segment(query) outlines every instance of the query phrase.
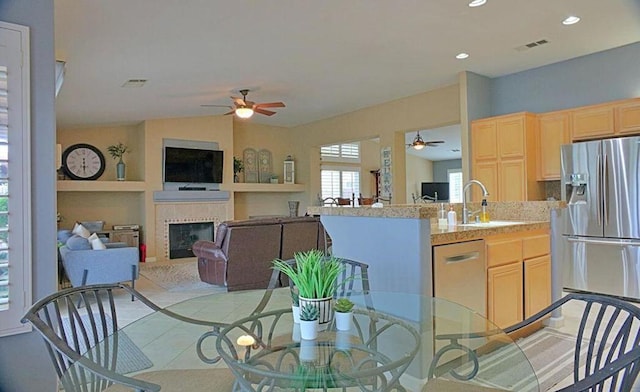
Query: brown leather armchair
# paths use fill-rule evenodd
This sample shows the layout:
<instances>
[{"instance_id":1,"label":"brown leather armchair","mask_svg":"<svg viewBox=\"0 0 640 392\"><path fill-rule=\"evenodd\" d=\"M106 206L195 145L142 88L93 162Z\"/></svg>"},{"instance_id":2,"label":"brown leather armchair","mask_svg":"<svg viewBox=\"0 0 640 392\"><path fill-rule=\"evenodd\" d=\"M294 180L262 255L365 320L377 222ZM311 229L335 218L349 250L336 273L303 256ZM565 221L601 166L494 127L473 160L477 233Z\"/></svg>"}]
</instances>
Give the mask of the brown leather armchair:
<instances>
[{"instance_id":1,"label":"brown leather armchair","mask_svg":"<svg viewBox=\"0 0 640 392\"><path fill-rule=\"evenodd\" d=\"M296 252L317 249L325 250L325 231L318 217L293 217L289 218L270 218L223 222L218 227L214 241L196 241L193 246L193 252L198 258L198 270L202 281L217 285L225 285L229 291L266 288L270 281L272 261L276 259L291 259Z\"/></svg>"}]
</instances>

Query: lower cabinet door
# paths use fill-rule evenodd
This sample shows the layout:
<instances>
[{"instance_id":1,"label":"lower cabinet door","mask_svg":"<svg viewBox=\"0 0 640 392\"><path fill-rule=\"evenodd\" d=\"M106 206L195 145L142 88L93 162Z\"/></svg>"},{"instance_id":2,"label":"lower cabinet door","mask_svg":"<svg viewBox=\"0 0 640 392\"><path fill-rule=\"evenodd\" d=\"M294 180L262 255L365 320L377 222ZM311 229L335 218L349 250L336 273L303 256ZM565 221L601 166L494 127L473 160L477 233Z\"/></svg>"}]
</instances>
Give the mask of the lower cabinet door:
<instances>
[{"instance_id":1,"label":"lower cabinet door","mask_svg":"<svg viewBox=\"0 0 640 392\"><path fill-rule=\"evenodd\" d=\"M524 316L526 318L531 316L551 304L551 264L549 255L548 255L525 260L524 263Z\"/></svg>"},{"instance_id":2,"label":"lower cabinet door","mask_svg":"<svg viewBox=\"0 0 640 392\"><path fill-rule=\"evenodd\" d=\"M488 270L488 318L500 328L505 328L523 320L523 269L522 262L518 262L511 264L489 268Z\"/></svg>"}]
</instances>

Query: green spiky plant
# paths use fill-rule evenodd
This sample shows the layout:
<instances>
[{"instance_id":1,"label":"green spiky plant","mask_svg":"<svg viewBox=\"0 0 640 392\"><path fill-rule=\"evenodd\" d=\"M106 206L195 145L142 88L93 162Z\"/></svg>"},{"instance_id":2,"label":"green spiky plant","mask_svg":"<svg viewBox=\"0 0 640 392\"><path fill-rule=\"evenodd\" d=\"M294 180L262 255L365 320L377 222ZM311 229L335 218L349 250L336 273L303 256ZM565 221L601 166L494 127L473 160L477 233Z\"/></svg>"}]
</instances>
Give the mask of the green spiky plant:
<instances>
[{"instance_id":1,"label":"green spiky plant","mask_svg":"<svg viewBox=\"0 0 640 392\"><path fill-rule=\"evenodd\" d=\"M278 259L273 261L273 268L285 274L294 284L298 290L299 296L303 298L316 299L331 297L337 288L337 281L338 277L343 271L345 267L339 259L332 256L326 257L322 251L318 250L311 250L304 252L298 252L294 254L295 267L282 260Z\"/></svg>"},{"instance_id":2,"label":"green spiky plant","mask_svg":"<svg viewBox=\"0 0 640 392\"><path fill-rule=\"evenodd\" d=\"M314 321L318 319L319 317L319 311L318 307L311 304L306 304L308 305L303 306L300 311L300 320L303 321Z\"/></svg>"},{"instance_id":3,"label":"green spiky plant","mask_svg":"<svg viewBox=\"0 0 640 392\"><path fill-rule=\"evenodd\" d=\"M352 301L347 298L338 298L335 303L334 308L336 312L344 313L348 313L349 312L353 309L354 305Z\"/></svg>"},{"instance_id":4,"label":"green spiky plant","mask_svg":"<svg viewBox=\"0 0 640 392\"><path fill-rule=\"evenodd\" d=\"M299 296L296 290L291 290L290 294L291 294L292 301L292 305L298 307L299 307Z\"/></svg>"}]
</instances>

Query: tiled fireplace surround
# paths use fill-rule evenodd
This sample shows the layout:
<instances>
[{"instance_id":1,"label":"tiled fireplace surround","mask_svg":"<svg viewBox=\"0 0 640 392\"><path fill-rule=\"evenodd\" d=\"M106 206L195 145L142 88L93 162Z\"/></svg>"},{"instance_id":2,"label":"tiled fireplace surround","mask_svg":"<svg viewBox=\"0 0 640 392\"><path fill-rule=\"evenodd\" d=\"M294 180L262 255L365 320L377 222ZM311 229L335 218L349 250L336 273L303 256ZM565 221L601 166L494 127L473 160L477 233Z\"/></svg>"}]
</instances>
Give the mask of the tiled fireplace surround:
<instances>
[{"instance_id":1,"label":"tiled fireplace surround","mask_svg":"<svg viewBox=\"0 0 640 392\"><path fill-rule=\"evenodd\" d=\"M187 202L155 203L155 227L156 261L166 262L171 261L169 258L169 225L177 223L214 222L214 237L218 226L222 222L229 219L230 201L221 201L217 202Z\"/></svg>"}]
</instances>

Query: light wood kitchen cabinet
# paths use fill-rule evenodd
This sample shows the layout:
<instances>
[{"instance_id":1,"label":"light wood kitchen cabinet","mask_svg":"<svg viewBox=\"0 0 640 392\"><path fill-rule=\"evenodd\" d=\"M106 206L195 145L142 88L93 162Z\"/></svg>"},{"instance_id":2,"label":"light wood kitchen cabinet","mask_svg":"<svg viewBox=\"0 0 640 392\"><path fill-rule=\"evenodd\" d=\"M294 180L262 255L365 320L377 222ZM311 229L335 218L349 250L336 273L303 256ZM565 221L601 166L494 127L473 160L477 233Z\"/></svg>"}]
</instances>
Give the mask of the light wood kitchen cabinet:
<instances>
[{"instance_id":1,"label":"light wood kitchen cabinet","mask_svg":"<svg viewBox=\"0 0 640 392\"><path fill-rule=\"evenodd\" d=\"M471 127L472 157L472 178L477 179L487 186L486 181L495 180L491 187L489 199L493 201L515 201L540 200L543 196L543 184L538 184L536 180L536 137L538 130L538 120L536 115L524 112L473 121ZM472 191L472 200L479 201L483 198L481 190L475 186ZM494 173L489 173L490 168L494 168Z\"/></svg>"},{"instance_id":2,"label":"light wood kitchen cabinet","mask_svg":"<svg viewBox=\"0 0 640 392\"><path fill-rule=\"evenodd\" d=\"M623 135L640 133L640 98L635 98L616 105L615 108L615 133Z\"/></svg>"},{"instance_id":3,"label":"light wood kitchen cabinet","mask_svg":"<svg viewBox=\"0 0 640 392\"><path fill-rule=\"evenodd\" d=\"M549 255L524 260L524 315L525 318L529 317L546 307L551 303L551 264Z\"/></svg>"},{"instance_id":4,"label":"light wood kitchen cabinet","mask_svg":"<svg viewBox=\"0 0 640 392\"><path fill-rule=\"evenodd\" d=\"M514 324L535 313L551 303L550 235L547 230L536 230L492 236L485 238L487 265L487 317L499 327L503 328Z\"/></svg>"},{"instance_id":5,"label":"light wood kitchen cabinet","mask_svg":"<svg viewBox=\"0 0 640 392\"><path fill-rule=\"evenodd\" d=\"M557 180L561 178L561 145L571 143L570 126L570 117L568 111L562 111L542 114L539 117L538 147L537 172L538 181Z\"/></svg>"},{"instance_id":6,"label":"light wood kitchen cabinet","mask_svg":"<svg viewBox=\"0 0 640 392\"><path fill-rule=\"evenodd\" d=\"M490 268L487 275L488 279L487 289L488 295L488 319L501 328L505 328L523 320L523 267L521 262Z\"/></svg>"},{"instance_id":7,"label":"light wood kitchen cabinet","mask_svg":"<svg viewBox=\"0 0 640 392\"><path fill-rule=\"evenodd\" d=\"M594 105L575 109L571 111L571 131L573 140L583 140L613 136L615 131L614 126L614 104L606 104Z\"/></svg>"}]
</instances>

